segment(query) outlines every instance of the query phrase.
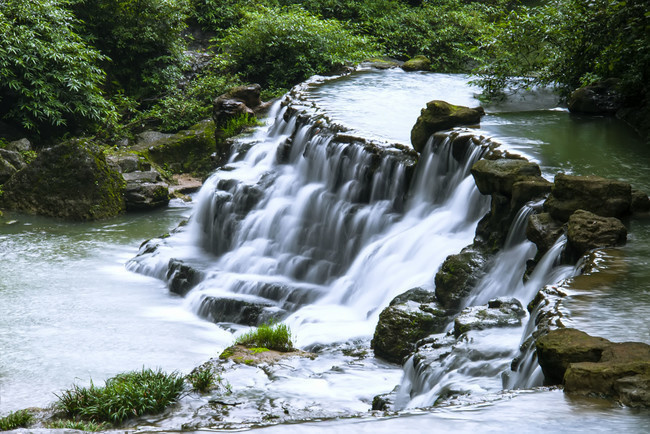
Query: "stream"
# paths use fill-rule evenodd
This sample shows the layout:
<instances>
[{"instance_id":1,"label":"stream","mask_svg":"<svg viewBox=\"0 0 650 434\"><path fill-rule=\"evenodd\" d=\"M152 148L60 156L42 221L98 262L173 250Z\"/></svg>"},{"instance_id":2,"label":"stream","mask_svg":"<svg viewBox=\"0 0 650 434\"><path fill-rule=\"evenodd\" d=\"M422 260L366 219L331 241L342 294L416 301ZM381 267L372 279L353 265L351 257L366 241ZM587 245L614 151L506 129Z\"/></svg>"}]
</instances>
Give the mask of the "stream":
<instances>
[{"instance_id":1,"label":"stream","mask_svg":"<svg viewBox=\"0 0 650 434\"><path fill-rule=\"evenodd\" d=\"M470 132L481 139L457 162L445 141L429 143L409 183L410 159L401 150L421 109L432 98L477 107L476 91L462 75L394 71L361 70L339 78L315 78L292 90L296 114L276 103L265 125L238 142L228 167L213 174L189 204L174 200L167 209L94 223L72 223L6 212L0 221L0 414L27 407L44 407L56 399L55 394L75 383L85 385L144 366L185 373L221 352L249 327L239 325L281 318L290 326L298 347L317 353L316 360L295 358L267 372L242 364L223 374L234 390L229 397L185 397L175 414L145 419L136 432L208 431L212 429L251 429L274 432L299 425L304 432L419 432L436 428L461 432L543 431L650 432L650 413L602 400L566 397L560 390L542 387L539 372L501 378L518 352L528 317L519 327L469 331L444 359L419 367L410 360L402 367L373 358L369 345L380 312L394 297L415 286L433 290L433 277L445 258L472 242L477 223L490 206L474 185L468 169L481 155L481 143L493 141L538 163L549 180L558 172L625 179L638 189L650 192L650 150L624 125L614 119L576 116L557 106L554 95L540 90L487 107L479 129ZM650 219L630 220L627 246L598 253L599 281L582 287L578 278L562 306L567 325L615 341L650 341ZM554 267L554 250L525 285L520 281L526 262L536 250L514 223L506 246L464 305L478 306L497 296L517 297L524 307L542 286L576 274L572 267ZM175 260L200 272L201 280L183 297L170 293L165 281ZM373 397L395 390L396 401L390 413L369 413ZM216 399L233 409L209 414Z\"/></svg>"}]
</instances>

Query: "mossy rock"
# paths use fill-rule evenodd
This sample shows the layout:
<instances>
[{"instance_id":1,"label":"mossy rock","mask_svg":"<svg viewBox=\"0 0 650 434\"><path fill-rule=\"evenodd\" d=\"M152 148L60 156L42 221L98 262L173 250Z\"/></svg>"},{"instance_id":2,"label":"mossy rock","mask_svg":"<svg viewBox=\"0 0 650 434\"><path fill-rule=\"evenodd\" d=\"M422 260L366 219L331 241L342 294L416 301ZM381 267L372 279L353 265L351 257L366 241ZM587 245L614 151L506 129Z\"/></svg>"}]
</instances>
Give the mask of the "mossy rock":
<instances>
[{"instance_id":1,"label":"mossy rock","mask_svg":"<svg viewBox=\"0 0 650 434\"><path fill-rule=\"evenodd\" d=\"M436 132L449 129L457 126L468 125L475 125L479 123L481 118L485 113L482 107L471 108L453 105L441 100L434 100L427 103L426 108L422 109L421 113L411 131L411 142L414 149L418 152L422 152L430 136Z\"/></svg>"},{"instance_id":2,"label":"mossy rock","mask_svg":"<svg viewBox=\"0 0 650 434\"><path fill-rule=\"evenodd\" d=\"M447 313L435 300L435 294L420 288L415 288L397 297L381 312L371 344L376 356L394 363L401 363L411 353L415 350L415 342L431 334L443 331L447 323Z\"/></svg>"},{"instance_id":3,"label":"mossy rock","mask_svg":"<svg viewBox=\"0 0 650 434\"><path fill-rule=\"evenodd\" d=\"M471 173L480 192L485 195L494 194L500 194L511 198L513 194L513 187L517 182L519 201L524 200L520 198L526 196L525 190L533 190L532 196L538 194L538 189L548 192L550 189L550 184L541 177L541 168L535 163L520 159L512 159L500 158L502 159L489 160L483 159L476 162L471 169ZM521 184L522 181L534 182L532 185L526 184Z\"/></svg>"},{"instance_id":4,"label":"mossy rock","mask_svg":"<svg viewBox=\"0 0 650 434\"><path fill-rule=\"evenodd\" d=\"M435 292L437 299L444 308L454 310L458 310L461 302L470 292L483 275L486 262L485 254L478 250L470 247L462 250L459 254L455 254L448 256L435 276L435 283L436 287Z\"/></svg>"},{"instance_id":5,"label":"mossy rock","mask_svg":"<svg viewBox=\"0 0 650 434\"><path fill-rule=\"evenodd\" d=\"M590 212L582 210L577 210L569 219L567 232L568 250L568 254L573 259L577 259L590 250L601 247L614 247L624 245L627 237L627 229L620 220L614 217L602 217Z\"/></svg>"},{"instance_id":6,"label":"mossy rock","mask_svg":"<svg viewBox=\"0 0 650 434\"><path fill-rule=\"evenodd\" d=\"M563 232L563 224L553 219L549 213L541 213L539 214L534 214L529 217L526 232L527 239L534 243L537 246L539 258L551 248Z\"/></svg>"},{"instance_id":7,"label":"mossy rock","mask_svg":"<svg viewBox=\"0 0 650 434\"><path fill-rule=\"evenodd\" d=\"M1 199L3 207L29 213L75 220L94 220L112 217L125 211L124 195L125 191L125 182L121 175L109 166L103 153L88 140L80 139L60 144L42 151L32 163L15 174L3 187L4 193Z\"/></svg>"},{"instance_id":8,"label":"mossy rock","mask_svg":"<svg viewBox=\"0 0 650 434\"><path fill-rule=\"evenodd\" d=\"M409 72L414 71L429 71L431 68L431 61L427 57L422 55L418 55L407 61L402 65L402 69Z\"/></svg>"},{"instance_id":9,"label":"mossy rock","mask_svg":"<svg viewBox=\"0 0 650 434\"><path fill-rule=\"evenodd\" d=\"M205 120L195 125L190 129L181 131L169 137L164 137L150 144L133 147L153 162L173 173L190 173L200 176L206 176L218 167L226 162L229 155L229 146L224 143L217 144L215 137L215 128L213 120Z\"/></svg>"}]
</instances>

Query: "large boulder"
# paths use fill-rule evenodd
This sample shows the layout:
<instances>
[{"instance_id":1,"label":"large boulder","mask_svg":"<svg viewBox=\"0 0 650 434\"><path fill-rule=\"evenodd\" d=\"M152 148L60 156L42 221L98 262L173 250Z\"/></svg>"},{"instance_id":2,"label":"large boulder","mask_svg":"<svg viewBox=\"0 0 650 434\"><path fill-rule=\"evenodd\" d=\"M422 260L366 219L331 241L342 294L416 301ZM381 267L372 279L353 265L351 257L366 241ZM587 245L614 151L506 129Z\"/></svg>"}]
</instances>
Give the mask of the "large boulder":
<instances>
[{"instance_id":1,"label":"large boulder","mask_svg":"<svg viewBox=\"0 0 650 434\"><path fill-rule=\"evenodd\" d=\"M470 247L466 247L459 254L455 254L448 256L439 269L435 276L435 283L436 287L435 291L436 297L439 302L445 309L456 310L460 307L461 302L471 291L478 282L484 273L486 262L485 255L477 249Z\"/></svg>"},{"instance_id":2,"label":"large boulder","mask_svg":"<svg viewBox=\"0 0 650 434\"><path fill-rule=\"evenodd\" d=\"M32 163L13 175L3 186L2 206L8 208L30 213L76 220L94 220L112 217L123 212L125 208L124 194L125 190L125 183L121 175L107 164L104 154L88 140L77 140L68 142L43 150Z\"/></svg>"},{"instance_id":3,"label":"large boulder","mask_svg":"<svg viewBox=\"0 0 650 434\"><path fill-rule=\"evenodd\" d=\"M173 173L191 173L201 176L206 176L220 165L225 163L229 155L229 147L222 142L216 143L215 138L215 126L212 120L204 120L186 130L181 131L173 135L158 135L152 136L151 140L141 140L132 149L141 153L153 162Z\"/></svg>"},{"instance_id":4,"label":"large boulder","mask_svg":"<svg viewBox=\"0 0 650 434\"><path fill-rule=\"evenodd\" d=\"M474 306L466 308L454 319L454 336L457 338L463 334L471 330L481 330L499 327L517 327L522 325L522 318L526 316L526 312L519 301L515 298L498 298L490 300L486 306Z\"/></svg>"},{"instance_id":5,"label":"large boulder","mask_svg":"<svg viewBox=\"0 0 650 434\"><path fill-rule=\"evenodd\" d=\"M409 72L414 71L426 71L430 70L431 66L431 61L427 57L422 55L418 55L407 61L402 65L402 69Z\"/></svg>"},{"instance_id":6,"label":"large boulder","mask_svg":"<svg viewBox=\"0 0 650 434\"><path fill-rule=\"evenodd\" d=\"M251 84L242 86L234 87L224 94L216 98L213 103L213 119L217 128L215 129L218 135L220 130L229 120L242 115L248 115L253 116L257 113L266 109L269 105L261 101L261 88L259 84Z\"/></svg>"},{"instance_id":7,"label":"large boulder","mask_svg":"<svg viewBox=\"0 0 650 434\"><path fill-rule=\"evenodd\" d=\"M538 339L536 345L538 360L547 381L551 384L563 384L566 393L612 398L630 406L650 407L650 346L644 343L635 342L615 343L599 337L593 337L579 330L562 328L552 331Z\"/></svg>"},{"instance_id":8,"label":"large boulder","mask_svg":"<svg viewBox=\"0 0 650 434\"><path fill-rule=\"evenodd\" d=\"M627 229L620 220L614 217L601 217L593 213L582 210L577 210L569 219L567 233L568 248L574 257L578 258L591 249L602 247L613 247L625 244L627 236Z\"/></svg>"},{"instance_id":9,"label":"large boulder","mask_svg":"<svg viewBox=\"0 0 650 434\"><path fill-rule=\"evenodd\" d=\"M604 217L620 217L629 213L632 201L632 190L630 184L620 181L594 176L575 176L561 173L555 176L555 182L550 195L544 204L544 208L554 218L564 222L578 209L589 211Z\"/></svg>"},{"instance_id":10,"label":"large boulder","mask_svg":"<svg viewBox=\"0 0 650 434\"><path fill-rule=\"evenodd\" d=\"M371 344L376 356L395 363L402 363L405 357L415 350L415 342L431 334L443 331L447 323L447 314L436 301L435 296L432 292L419 288L414 288L392 300L389 306L381 312Z\"/></svg>"},{"instance_id":11,"label":"large boulder","mask_svg":"<svg viewBox=\"0 0 650 434\"><path fill-rule=\"evenodd\" d=\"M592 84L578 89L571 93L568 99L567 104L570 111L574 113L579 113L603 115L614 115L622 106L622 99L620 94L615 90L616 81L611 79Z\"/></svg>"},{"instance_id":12,"label":"large boulder","mask_svg":"<svg viewBox=\"0 0 650 434\"><path fill-rule=\"evenodd\" d=\"M481 118L485 113L482 107L471 108L453 105L444 101L434 100L427 103L426 108L422 109L421 113L411 131L411 142L414 149L419 152L422 152L430 136L437 131L446 130L457 126L468 125L475 125L479 123Z\"/></svg>"},{"instance_id":13,"label":"large boulder","mask_svg":"<svg viewBox=\"0 0 650 434\"><path fill-rule=\"evenodd\" d=\"M528 224L526 228L526 233L527 239L534 243L537 247L538 251L538 256L540 257L552 247L563 232L563 224L552 218L552 216L548 213L540 213L531 215L528 220Z\"/></svg>"}]
</instances>

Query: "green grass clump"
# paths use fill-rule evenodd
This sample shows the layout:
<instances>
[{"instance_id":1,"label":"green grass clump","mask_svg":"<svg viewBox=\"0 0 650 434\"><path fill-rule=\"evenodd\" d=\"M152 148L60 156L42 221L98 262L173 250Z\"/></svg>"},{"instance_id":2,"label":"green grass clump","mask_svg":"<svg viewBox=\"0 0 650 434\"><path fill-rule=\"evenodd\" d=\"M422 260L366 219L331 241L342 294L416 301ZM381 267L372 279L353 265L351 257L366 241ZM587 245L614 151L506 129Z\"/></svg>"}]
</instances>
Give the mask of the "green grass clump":
<instances>
[{"instance_id":1,"label":"green grass clump","mask_svg":"<svg viewBox=\"0 0 650 434\"><path fill-rule=\"evenodd\" d=\"M8 415L4 417L0 418L0 431L11 430L20 427L27 427L32 420L32 415L26 410L21 410L12 412Z\"/></svg>"},{"instance_id":2,"label":"green grass clump","mask_svg":"<svg viewBox=\"0 0 650 434\"><path fill-rule=\"evenodd\" d=\"M246 127L257 126L262 125L262 122L258 120L255 116L247 113L244 113L228 120L226 122L221 128L221 132L223 136L227 138L232 137L242 132Z\"/></svg>"},{"instance_id":3,"label":"green grass clump","mask_svg":"<svg viewBox=\"0 0 650 434\"><path fill-rule=\"evenodd\" d=\"M96 387L93 383L87 388L75 385L61 394L57 403L58 407L70 417L97 423L106 422L118 424L130 417L158 413L177 400L183 389L184 381L183 377L176 373L168 374L158 370L144 369L140 371L134 371L120 374L105 381L105 387Z\"/></svg>"},{"instance_id":4,"label":"green grass clump","mask_svg":"<svg viewBox=\"0 0 650 434\"><path fill-rule=\"evenodd\" d=\"M94 432L103 430L108 428L106 423L95 423L91 421L84 421L62 420L56 420L46 425L50 429L68 429Z\"/></svg>"},{"instance_id":5,"label":"green grass clump","mask_svg":"<svg viewBox=\"0 0 650 434\"><path fill-rule=\"evenodd\" d=\"M203 369L197 369L188 375L186 378L191 384L193 389L201 393L205 393L216 386L220 385L222 381L221 377L209 368Z\"/></svg>"},{"instance_id":6,"label":"green grass clump","mask_svg":"<svg viewBox=\"0 0 650 434\"><path fill-rule=\"evenodd\" d=\"M292 351L294 348L289 327L285 324L280 323L278 324L268 324L262 325L255 330L246 333L240 336L236 339L235 344L243 345L249 347L266 348L283 352Z\"/></svg>"}]
</instances>

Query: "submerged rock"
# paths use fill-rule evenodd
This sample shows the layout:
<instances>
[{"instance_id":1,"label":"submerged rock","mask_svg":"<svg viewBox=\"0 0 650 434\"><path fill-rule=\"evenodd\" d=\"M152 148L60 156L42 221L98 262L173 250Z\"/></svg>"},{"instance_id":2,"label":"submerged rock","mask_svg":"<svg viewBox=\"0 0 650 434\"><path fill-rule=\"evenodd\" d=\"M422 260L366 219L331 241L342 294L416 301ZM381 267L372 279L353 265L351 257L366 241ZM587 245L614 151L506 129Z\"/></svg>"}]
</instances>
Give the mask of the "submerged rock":
<instances>
[{"instance_id":1,"label":"submerged rock","mask_svg":"<svg viewBox=\"0 0 650 434\"><path fill-rule=\"evenodd\" d=\"M620 217L629 213L632 200L632 192L630 184L620 181L594 176L575 176L561 173L555 176L555 182L550 195L544 204L544 209L557 219L565 223L577 209L589 211L604 217Z\"/></svg>"},{"instance_id":2,"label":"submerged rock","mask_svg":"<svg viewBox=\"0 0 650 434\"><path fill-rule=\"evenodd\" d=\"M435 132L452 128L457 126L468 125L475 125L479 123L481 118L485 113L482 107L470 108L462 106L456 106L440 100L434 100L427 103L426 108L422 109L421 113L411 131L411 142L414 149L418 152L422 152L430 136Z\"/></svg>"},{"instance_id":3,"label":"submerged rock","mask_svg":"<svg viewBox=\"0 0 650 434\"><path fill-rule=\"evenodd\" d=\"M125 210L125 183L121 175L108 165L104 155L96 146L85 140L77 140L68 142L43 150L31 164L15 174L3 187L2 206L30 213L76 220L95 220L116 216Z\"/></svg>"},{"instance_id":4,"label":"submerged rock","mask_svg":"<svg viewBox=\"0 0 650 434\"><path fill-rule=\"evenodd\" d=\"M431 65L431 61L425 56L421 55L418 55L407 61L401 66L404 71L426 71L430 70Z\"/></svg>"},{"instance_id":5,"label":"submerged rock","mask_svg":"<svg viewBox=\"0 0 650 434\"><path fill-rule=\"evenodd\" d=\"M509 298L504 297L490 300L486 306L475 306L464 309L454 321L454 336L457 338L463 334L471 330L481 330L498 327L517 327L522 325L521 319L527 315L520 302L515 298Z\"/></svg>"},{"instance_id":6,"label":"submerged rock","mask_svg":"<svg viewBox=\"0 0 650 434\"><path fill-rule=\"evenodd\" d=\"M563 384L566 393L612 398L630 406L650 406L650 346L644 343L636 342L614 343L603 338L595 337L574 329L557 329L538 339L536 344L539 363L548 382L555 384Z\"/></svg>"},{"instance_id":7,"label":"submerged rock","mask_svg":"<svg viewBox=\"0 0 650 434\"><path fill-rule=\"evenodd\" d=\"M447 323L447 314L436 301L435 294L422 288L414 288L398 296L391 301L390 305L381 312L371 344L376 356L394 363L402 363L403 359L415 350L415 342L431 334L442 332Z\"/></svg>"},{"instance_id":8,"label":"submerged rock","mask_svg":"<svg viewBox=\"0 0 650 434\"><path fill-rule=\"evenodd\" d=\"M593 213L582 210L578 210L569 217L567 235L568 247L570 250L570 256L578 258L591 249L602 247L613 247L625 244L627 236L627 229L620 220L614 217L601 217Z\"/></svg>"}]
</instances>

